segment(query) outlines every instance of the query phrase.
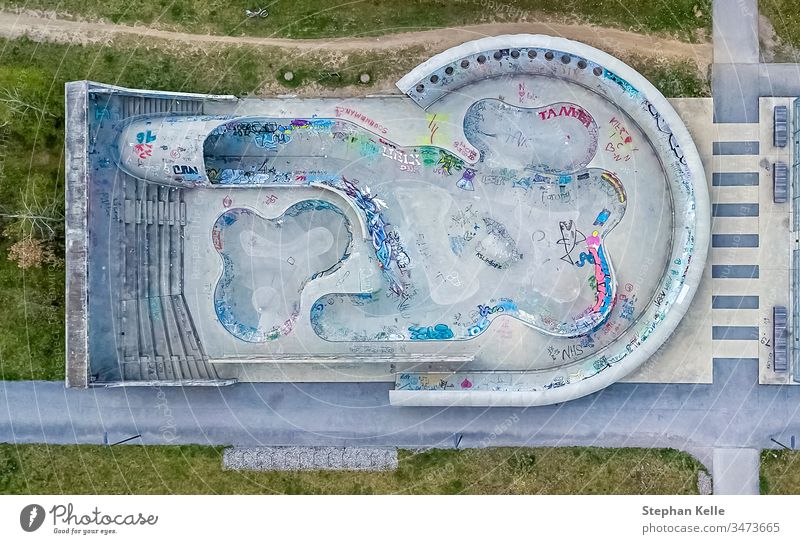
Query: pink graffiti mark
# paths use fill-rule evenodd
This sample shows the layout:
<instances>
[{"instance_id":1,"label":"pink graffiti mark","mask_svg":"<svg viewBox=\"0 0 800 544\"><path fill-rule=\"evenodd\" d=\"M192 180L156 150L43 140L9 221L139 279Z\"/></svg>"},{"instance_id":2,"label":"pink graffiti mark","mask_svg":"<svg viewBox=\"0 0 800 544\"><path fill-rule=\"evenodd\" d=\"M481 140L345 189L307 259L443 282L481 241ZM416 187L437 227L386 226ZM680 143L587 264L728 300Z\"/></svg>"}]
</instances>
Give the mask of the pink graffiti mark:
<instances>
[{"instance_id":1,"label":"pink graffiti mark","mask_svg":"<svg viewBox=\"0 0 800 544\"><path fill-rule=\"evenodd\" d=\"M369 117L352 108L340 106L335 106L335 115L338 117L346 116L362 122L383 134L388 133L388 128L375 121Z\"/></svg>"},{"instance_id":2,"label":"pink graffiti mark","mask_svg":"<svg viewBox=\"0 0 800 544\"><path fill-rule=\"evenodd\" d=\"M223 200L222 203L224 208L229 208L232 204L232 200L230 196L228 195L226 195Z\"/></svg>"},{"instance_id":3,"label":"pink graffiti mark","mask_svg":"<svg viewBox=\"0 0 800 544\"><path fill-rule=\"evenodd\" d=\"M467 157L470 161L474 161L477 157L477 152L473 149L467 146L464 142L459 140L454 142L454 147L458 153L465 157Z\"/></svg>"},{"instance_id":4,"label":"pink graffiti mark","mask_svg":"<svg viewBox=\"0 0 800 544\"><path fill-rule=\"evenodd\" d=\"M212 238L213 244L216 250L221 251L223 248L223 244L221 232L220 228L216 226L212 229Z\"/></svg>"},{"instance_id":5,"label":"pink graffiti mark","mask_svg":"<svg viewBox=\"0 0 800 544\"><path fill-rule=\"evenodd\" d=\"M610 276L608 272L601 245L601 240L597 231L593 231L591 235L586 238L586 243L594 265L594 274L596 282L597 296L596 301L591 311L595 313L601 312L604 308L612 303L610 289Z\"/></svg>"},{"instance_id":6,"label":"pink graffiti mark","mask_svg":"<svg viewBox=\"0 0 800 544\"><path fill-rule=\"evenodd\" d=\"M473 385L466 377L461 383L460 385L462 389L468 389L472 388Z\"/></svg>"},{"instance_id":7,"label":"pink graffiti mark","mask_svg":"<svg viewBox=\"0 0 800 544\"><path fill-rule=\"evenodd\" d=\"M279 329L281 334L285 336L289 334L293 330L294 324L299 314L300 313L293 313L289 319L287 319Z\"/></svg>"},{"instance_id":8,"label":"pink graffiti mark","mask_svg":"<svg viewBox=\"0 0 800 544\"><path fill-rule=\"evenodd\" d=\"M152 144L142 143L134 145L134 150L139 158L144 159L152 156Z\"/></svg>"},{"instance_id":9,"label":"pink graffiti mark","mask_svg":"<svg viewBox=\"0 0 800 544\"><path fill-rule=\"evenodd\" d=\"M609 141L605 147L605 151L612 155L613 159L617 162L622 161L626 162L630 160L632 152L639 150L633 144L633 140L632 136L623 123L613 115L609 122L611 129L609 136Z\"/></svg>"},{"instance_id":10,"label":"pink graffiti mark","mask_svg":"<svg viewBox=\"0 0 800 544\"><path fill-rule=\"evenodd\" d=\"M625 144L632 143L633 139L629 132L619 119L614 116L613 115L609 122L610 126L614 128L619 135L619 137Z\"/></svg>"},{"instance_id":11,"label":"pink graffiti mark","mask_svg":"<svg viewBox=\"0 0 800 544\"><path fill-rule=\"evenodd\" d=\"M553 106L538 112L538 114L541 120L548 120L554 118L563 116L577 118L586 128L590 128L594 121L591 115L581 107L571 104L564 104L557 109Z\"/></svg>"}]
</instances>

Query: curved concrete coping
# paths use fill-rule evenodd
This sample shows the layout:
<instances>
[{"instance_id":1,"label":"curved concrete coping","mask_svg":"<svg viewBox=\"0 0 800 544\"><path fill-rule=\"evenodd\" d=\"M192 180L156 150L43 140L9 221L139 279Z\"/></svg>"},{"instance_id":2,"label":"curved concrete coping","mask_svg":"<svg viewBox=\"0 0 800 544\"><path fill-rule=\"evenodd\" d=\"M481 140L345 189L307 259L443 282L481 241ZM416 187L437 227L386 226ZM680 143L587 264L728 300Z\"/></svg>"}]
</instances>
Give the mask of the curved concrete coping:
<instances>
[{"instance_id":1,"label":"curved concrete coping","mask_svg":"<svg viewBox=\"0 0 800 544\"><path fill-rule=\"evenodd\" d=\"M705 172L695 145L682 120L666 98L646 79L622 61L590 46L562 38L539 35L507 35L480 39L457 46L435 56L415 68L396 83L398 88L425 108L452 91L475 81L508 73L525 73L524 63L532 59L518 51L512 56L514 49L543 49L555 52L548 60L553 66L552 73L543 73L541 65L537 73L569 80L597 76L592 86L630 112L648 111L652 117L648 128L651 139L660 142L674 207L673 250L664 274L671 277L661 308L651 311L648 318L633 325L634 341L624 346L619 342L603 351L609 365L601 371L553 382L547 388L521 392L505 391L397 390L390 393L391 403L396 405L525 406L558 403L593 393L623 378L635 370L669 338L686 312L702 278L710 240L710 205ZM580 76L570 78L565 71L556 69L561 63L558 53L584 58L586 63ZM462 69L458 60L481 54L486 56L485 62L476 70L474 61ZM424 90L416 86L427 80ZM539 53L531 57L541 61ZM443 71L450 66L449 75Z\"/></svg>"}]
</instances>

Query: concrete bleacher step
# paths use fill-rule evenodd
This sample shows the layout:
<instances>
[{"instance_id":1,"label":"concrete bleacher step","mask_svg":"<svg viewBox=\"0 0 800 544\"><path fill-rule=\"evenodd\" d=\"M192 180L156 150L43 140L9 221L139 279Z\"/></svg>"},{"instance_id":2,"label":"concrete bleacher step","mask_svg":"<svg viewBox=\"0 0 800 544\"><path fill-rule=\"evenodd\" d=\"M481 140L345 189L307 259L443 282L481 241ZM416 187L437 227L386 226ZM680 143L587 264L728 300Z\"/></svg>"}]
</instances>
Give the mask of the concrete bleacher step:
<instances>
[{"instance_id":1,"label":"concrete bleacher step","mask_svg":"<svg viewBox=\"0 0 800 544\"><path fill-rule=\"evenodd\" d=\"M124 182L124 198L119 216L120 263L124 270L120 277L120 298L117 314L119 329L119 372L122 382L138 383L161 382L174 385L217 382L219 378L204 352L183 296L183 229L186 224L187 212L181 189L155 185L126 176Z\"/></svg>"},{"instance_id":2,"label":"concrete bleacher step","mask_svg":"<svg viewBox=\"0 0 800 544\"><path fill-rule=\"evenodd\" d=\"M154 372L153 373L156 379L162 380L166 378L166 373L164 367L164 360L163 356L156 355L153 360L152 368Z\"/></svg>"},{"instance_id":3,"label":"concrete bleacher step","mask_svg":"<svg viewBox=\"0 0 800 544\"><path fill-rule=\"evenodd\" d=\"M209 377L206 367L205 363L202 357L198 358L191 356L186 358L189 365L191 374L194 377L200 379L208 379Z\"/></svg>"},{"instance_id":4,"label":"concrete bleacher step","mask_svg":"<svg viewBox=\"0 0 800 544\"><path fill-rule=\"evenodd\" d=\"M169 277L169 281L170 289L168 295L173 296L183 294L183 268L182 264L183 260L183 237L182 228L177 225L170 227L170 235L171 243L169 251L170 256Z\"/></svg>"},{"instance_id":5,"label":"concrete bleacher step","mask_svg":"<svg viewBox=\"0 0 800 544\"><path fill-rule=\"evenodd\" d=\"M166 98L152 98L140 96L128 96L123 98L123 118L126 118L140 115L164 113L187 114L201 114L203 111L203 102L198 100L189 100Z\"/></svg>"},{"instance_id":6,"label":"concrete bleacher step","mask_svg":"<svg viewBox=\"0 0 800 544\"><path fill-rule=\"evenodd\" d=\"M136 300L122 300L120 304L120 310L119 333L118 343L121 347L123 360L130 363L129 358L139 358L139 347L138 320L136 308L137 304Z\"/></svg>"},{"instance_id":7,"label":"concrete bleacher step","mask_svg":"<svg viewBox=\"0 0 800 544\"><path fill-rule=\"evenodd\" d=\"M125 380L139 380L143 379L145 375L142 372L141 362L139 357L126 357L123 364L122 379Z\"/></svg>"}]
</instances>

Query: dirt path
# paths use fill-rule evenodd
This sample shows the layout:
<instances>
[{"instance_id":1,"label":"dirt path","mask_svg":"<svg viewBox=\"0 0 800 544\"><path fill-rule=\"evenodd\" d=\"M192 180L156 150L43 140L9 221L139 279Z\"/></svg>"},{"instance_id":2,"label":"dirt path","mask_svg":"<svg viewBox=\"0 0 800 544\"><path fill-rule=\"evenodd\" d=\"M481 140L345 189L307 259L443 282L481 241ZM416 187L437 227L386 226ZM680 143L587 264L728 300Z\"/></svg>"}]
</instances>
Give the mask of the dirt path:
<instances>
[{"instance_id":1,"label":"dirt path","mask_svg":"<svg viewBox=\"0 0 800 544\"><path fill-rule=\"evenodd\" d=\"M76 21L55 18L46 14L0 12L0 37L13 38L26 36L36 41L82 44L104 42L116 36L126 35L184 42L202 47L207 44L226 45L251 45L290 48L303 51L316 50L344 52L367 49L390 50L413 46L424 45L434 53L468 40L491 35L525 33L554 35L581 41L610 52L689 60L704 70L712 57L712 47L710 43L694 44L620 30L594 26L538 22L534 23L498 23L393 34L375 38L291 39L191 34L161 30L143 26L132 26L98 22Z\"/></svg>"}]
</instances>

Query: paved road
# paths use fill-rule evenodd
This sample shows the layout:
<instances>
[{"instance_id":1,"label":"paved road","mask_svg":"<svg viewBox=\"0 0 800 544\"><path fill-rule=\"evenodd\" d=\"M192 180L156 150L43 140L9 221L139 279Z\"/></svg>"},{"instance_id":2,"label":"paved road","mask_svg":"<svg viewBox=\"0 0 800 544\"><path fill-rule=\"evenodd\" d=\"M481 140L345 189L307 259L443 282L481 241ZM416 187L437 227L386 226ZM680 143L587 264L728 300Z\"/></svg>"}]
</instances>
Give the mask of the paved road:
<instances>
[{"instance_id":1,"label":"paved road","mask_svg":"<svg viewBox=\"0 0 800 544\"><path fill-rule=\"evenodd\" d=\"M713 34L714 62L729 64L733 63L750 64L759 62L758 19L758 0L713 0L712 16L713 20Z\"/></svg>"},{"instance_id":2,"label":"paved road","mask_svg":"<svg viewBox=\"0 0 800 544\"><path fill-rule=\"evenodd\" d=\"M791 436L800 434L800 387L757 386L756 365L751 360L716 365L713 385L690 385L616 384L594 395L560 405L531 408L404 408L388 406L388 384L241 384L225 388L146 388L67 390L58 382L0 382L0 442L101 443L107 430L110 442L141 433L143 442L152 444L187 443L254 445L380 445L453 447L453 433L463 433L462 447L512 445L550 446L571 445L674 447L690 451L710 465L712 447L774 448L771 437L788 444Z\"/></svg>"},{"instance_id":3,"label":"paved road","mask_svg":"<svg viewBox=\"0 0 800 544\"><path fill-rule=\"evenodd\" d=\"M800 96L800 63L761 63L758 35L758 13L757 0L713 0L713 48L712 91L714 99L714 120L719 123L758 122L758 97Z\"/></svg>"},{"instance_id":4,"label":"paved road","mask_svg":"<svg viewBox=\"0 0 800 544\"><path fill-rule=\"evenodd\" d=\"M758 123L759 70L758 13L757 0L713 0L713 39L714 61L712 72L712 91L714 99L714 121L720 123Z\"/></svg>"}]
</instances>

